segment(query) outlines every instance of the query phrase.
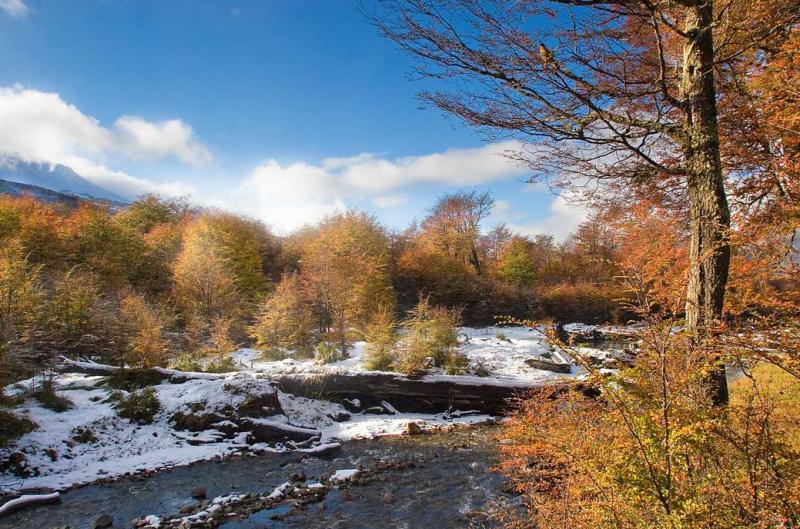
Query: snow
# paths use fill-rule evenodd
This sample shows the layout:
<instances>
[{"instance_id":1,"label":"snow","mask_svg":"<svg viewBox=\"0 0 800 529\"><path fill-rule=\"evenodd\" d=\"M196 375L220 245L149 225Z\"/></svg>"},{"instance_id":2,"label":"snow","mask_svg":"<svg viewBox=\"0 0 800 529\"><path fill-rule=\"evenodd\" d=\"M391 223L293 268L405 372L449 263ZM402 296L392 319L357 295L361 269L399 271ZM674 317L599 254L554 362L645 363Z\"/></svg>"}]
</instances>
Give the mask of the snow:
<instances>
[{"instance_id":1,"label":"snow","mask_svg":"<svg viewBox=\"0 0 800 529\"><path fill-rule=\"evenodd\" d=\"M33 495L24 495L9 501L0 506L0 516L5 515L29 505L44 503L54 503L60 501L60 494L56 492L56 493Z\"/></svg>"},{"instance_id":2,"label":"snow","mask_svg":"<svg viewBox=\"0 0 800 529\"><path fill-rule=\"evenodd\" d=\"M342 469L336 471L330 478L330 482L344 482L349 480L356 476L360 471L357 469Z\"/></svg>"},{"instance_id":3,"label":"snow","mask_svg":"<svg viewBox=\"0 0 800 529\"><path fill-rule=\"evenodd\" d=\"M546 335L538 330L523 326L477 328L459 327L460 344L459 349L469 360L469 371L479 367L488 370L489 376L483 377L468 373L464 375L454 376L445 375L441 370L434 370L430 375L423 377L422 381L433 381L448 380L475 385L484 384L529 387L560 377L573 377L581 374L577 368L567 375L555 373L530 367L524 361L528 359L567 355L548 342ZM347 359L329 364L321 364L313 359L299 359L291 358L275 361L261 360L259 351L252 349L240 349L232 354L234 361L248 372L270 375L318 374L377 373L368 371L364 366L366 342L355 342Z\"/></svg>"},{"instance_id":4,"label":"snow","mask_svg":"<svg viewBox=\"0 0 800 529\"><path fill-rule=\"evenodd\" d=\"M272 493L267 496L268 499L273 499L282 497L287 489L291 486L291 482L285 482L274 489Z\"/></svg>"},{"instance_id":5,"label":"snow","mask_svg":"<svg viewBox=\"0 0 800 529\"><path fill-rule=\"evenodd\" d=\"M400 413L389 401L381 403L390 415L351 414L338 403L295 396L276 390L266 378L272 375L299 373L369 373L363 366L365 343L357 342L346 360L325 365L307 359L261 360L259 351L242 349L232 354L242 372L199 376L178 372L186 381L180 384L167 381L154 386L162 406L151 425L139 425L119 417L108 399L110 391L105 385L106 377L82 374L62 374L55 378L56 389L73 403L73 407L60 414L44 408L30 397L10 410L37 423L38 427L0 451L0 460L14 451L23 451L28 460L28 468L38 469L38 474L25 479L0 472L0 494L12 494L33 489L64 490L73 486L132 473L153 471L244 452L278 452L297 450L312 454L325 452L348 440L405 434L410 422L417 423L423 430L442 429L460 425L472 425L494 420L490 416L471 410L453 410L437 414ZM482 377L472 373L454 376L436 372L422 378L420 382L433 383L443 380L478 386L495 385L521 387L533 387L563 377L579 377L583 374L575 367L568 376L536 369L525 364L526 359L551 357L559 353L540 331L526 327L491 327L482 329L460 328L460 351L469 359L470 367L483 366L491 376ZM218 420L207 430L199 432L176 431L168 420L178 410L188 414L199 401L204 403L203 412L217 412L223 417L253 395L268 395L275 391L284 413L264 418L248 417L248 421L272 426L289 432L319 436L312 441L299 444L248 444L248 431L235 432L236 423L227 419ZM4 389L7 395L24 396L32 381L24 381ZM72 439L80 429L90 430L98 441L89 443ZM603 357L610 353L580 347L581 352Z\"/></svg>"}]
</instances>

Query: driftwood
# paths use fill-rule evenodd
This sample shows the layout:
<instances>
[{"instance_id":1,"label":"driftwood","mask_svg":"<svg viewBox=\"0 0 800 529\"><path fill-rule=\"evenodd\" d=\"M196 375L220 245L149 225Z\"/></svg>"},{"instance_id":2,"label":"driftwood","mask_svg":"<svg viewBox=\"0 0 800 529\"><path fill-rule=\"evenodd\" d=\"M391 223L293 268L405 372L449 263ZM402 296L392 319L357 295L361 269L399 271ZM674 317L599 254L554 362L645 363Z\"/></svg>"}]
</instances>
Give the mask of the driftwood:
<instances>
[{"instance_id":1,"label":"driftwood","mask_svg":"<svg viewBox=\"0 0 800 529\"><path fill-rule=\"evenodd\" d=\"M449 409L474 410L494 414L508 411L517 399L545 387L552 387L553 383L533 383L466 376L428 376L412 378L397 374L384 372L360 373L287 374L266 376L283 391L306 397L346 402L356 399L361 402L361 410L374 406L380 406L381 401L388 401L401 412L441 412Z\"/></svg>"},{"instance_id":2,"label":"driftwood","mask_svg":"<svg viewBox=\"0 0 800 529\"><path fill-rule=\"evenodd\" d=\"M24 495L7 502L0 507L0 517L4 516L23 509L37 505L52 504L58 503L61 501L59 492L49 494L33 495Z\"/></svg>"}]
</instances>

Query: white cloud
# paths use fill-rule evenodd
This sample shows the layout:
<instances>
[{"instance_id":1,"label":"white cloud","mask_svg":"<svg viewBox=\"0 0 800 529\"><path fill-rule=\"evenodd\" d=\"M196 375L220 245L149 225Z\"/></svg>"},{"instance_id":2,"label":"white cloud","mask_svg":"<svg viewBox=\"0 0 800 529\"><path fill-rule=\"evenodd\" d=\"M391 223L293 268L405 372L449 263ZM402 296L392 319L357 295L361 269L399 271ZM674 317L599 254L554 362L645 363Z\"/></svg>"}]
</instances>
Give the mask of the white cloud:
<instances>
[{"instance_id":1,"label":"white cloud","mask_svg":"<svg viewBox=\"0 0 800 529\"><path fill-rule=\"evenodd\" d=\"M556 196L552 201L549 207L549 212L548 216L539 221L527 224L516 224L512 223L508 224L509 229L527 235L532 236L540 234L549 234L560 240L566 239L572 233L579 224L587 219L588 213L584 207L577 203L568 201L564 196Z\"/></svg>"},{"instance_id":2,"label":"white cloud","mask_svg":"<svg viewBox=\"0 0 800 529\"><path fill-rule=\"evenodd\" d=\"M29 9L25 3L21 0L0 0L0 10L13 17L24 17L28 15Z\"/></svg>"},{"instance_id":3,"label":"white cloud","mask_svg":"<svg viewBox=\"0 0 800 529\"><path fill-rule=\"evenodd\" d=\"M129 116L123 116L116 121L113 128L119 148L124 152L135 158L146 159L159 159L174 156L184 163L196 166L203 166L210 162L213 158L210 150L195 138L192 128L180 120L174 119L155 123L147 121L141 117Z\"/></svg>"},{"instance_id":4,"label":"white cloud","mask_svg":"<svg viewBox=\"0 0 800 529\"><path fill-rule=\"evenodd\" d=\"M83 113L76 107L62 100L59 94L16 86L0 87L0 154L16 156L26 160L65 164L90 180L120 194L134 196L144 192L167 192L171 189L186 189L178 184L154 184L119 171L108 169L107 165L121 159L160 159L173 157L185 163L199 165L209 162L211 157L210 151L195 138L191 127L178 120L153 123L137 117L123 116L110 128L103 127L96 119Z\"/></svg>"},{"instance_id":5,"label":"white cloud","mask_svg":"<svg viewBox=\"0 0 800 529\"><path fill-rule=\"evenodd\" d=\"M403 186L416 183L435 183L454 186L470 186L524 176L529 170L502 155L519 147L517 142L505 141L478 148L452 149L443 152L420 156L411 156L394 159L387 159L368 154L361 154L355 157L324 160L323 166L340 172L343 181L351 187L365 191L384 192Z\"/></svg>"},{"instance_id":6,"label":"white cloud","mask_svg":"<svg viewBox=\"0 0 800 529\"><path fill-rule=\"evenodd\" d=\"M408 199L404 194L391 192L416 184L433 183L454 187L478 185L523 176L527 170L501 155L519 145L514 142L503 142L478 148L452 149L439 153L390 159L371 153L364 153L349 157L333 157L324 159L319 164L295 163L284 167L274 160L268 160L258 166L243 180L238 191L236 206L280 229L289 231L318 220L330 213L342 210L355 199L369 199L376 207L387 208L405 204Z\"/></svg>"}]
</instances>

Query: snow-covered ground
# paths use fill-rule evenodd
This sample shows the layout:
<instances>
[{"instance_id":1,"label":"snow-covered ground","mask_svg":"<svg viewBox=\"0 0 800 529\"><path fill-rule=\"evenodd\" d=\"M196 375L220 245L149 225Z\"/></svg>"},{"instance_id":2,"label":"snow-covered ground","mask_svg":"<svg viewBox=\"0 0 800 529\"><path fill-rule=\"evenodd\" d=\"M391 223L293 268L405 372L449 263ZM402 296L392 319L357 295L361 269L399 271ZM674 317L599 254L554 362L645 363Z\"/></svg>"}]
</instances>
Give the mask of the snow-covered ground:
<instances>
[{"instance_id":1,"label":"snow-covered ground","mask_svg":"<svg viewBox=\"0 0 800 529\"><path fill-rule=\"evenodd\" d=\"M458 416L415 414L378 415L356 414L345 422L336 422L335 417L346 411L338 404L277 393L284 415L277 415L264 420L301 428L310 427L320 430L319 439L309 446L291 443L246 443L247 431L229 437L214 428L198 432L180 431L173 428L168 419L187 403L206 399L211 409L216 401L230 403L235 397L219 388L222 384L231 380L194 380L181 384L166 383L155 386L162 407L152 424L140 425L119 417L108 400L108 389L100 384L104 377L71 374L56 377L57 392L74 403L71 409L58 413L44 408L35 399L29 399L12 409L17 415L28 417L39 427L20 438L9 447L0 451L0 460L6 459L12 452L21 451L27 459L27 467L37 475L23 478L7 473L0 473L0 494L13 494L22 490L41 489L63 490L72 486L107 478L183 465L240 452L279 452L299 449L308 452L321 451L341 441L404 433L410 421L428 429L483 422L491 418L485 415ZM94 440L78 440L80 431L91 431Z\"/></svg>"},{"instance_id":2,"label":"snow-covered ground","mask_svg":"<svg viewBox=\"0 0 800 529\"><path fill-rule=\"evenodd\" d=\"M47 409L30 397L11 410L37 423L37 428L0 451L0 462L7 460L12 452L24 453L31 475L23 478L0 469L0 494L12 494L31 489L62 490L75 485L132 473L147 472L241 452L321 451L341 441L405 433L413 421L421 430L480 423L492 419L487 415L454 413L432 414L395 413L390 404L385 404L386 414L348 413L340 404L291 395L275 390L269 381L258 376L294 373L364 372L365 343L355 343L348 359L325 365L309 360L263 361L256 350L242 349L232 354L242 372L229 374L221 378L198 378L180 384L164 383L154 386L162 407L151 424L141 425L120 417L109 401L110 390L105 384L107 377L72 374L59 375L55 381L58 394L72 401L72 408L59 413ZM525 360L551 358L555 349L541 332L525 327L491 327L482 329L460 328L461 350L469 360L471 374L454 378L436 372L428 378L447 378L501 385L536 384L561 377L580 377L582 372L574 366L568 375L532 368ZM278 411L233 418L245 420L238 423L222 419L197 432L175 427L175 414L196 412L198 407L218 415L234 414L250 395L272 400ZM315 432L313 440L306 442L261 442L247 431L247 425L283 429L289 432ZM26 382L5 389L7 394L24 392ZM601 358L605 353L594 351ZM478 378L476 368L483 372Z\"/></svg>"},{"instance_id":3,"label":"snow-covered ground","mask_svg":"<svg viewBox=\"0 0 800 529\"><path fill-rule=\"evenodd\" d=\"M460 351L465 354L469 361L468 376L480 368L482 378L493 379L511 384L541 382L558 377L581 375L580 369L573 367L572 372L567 375L539 369L529 366L525 361L531 359L549 359L557 351L542 332L523 326L513 327L497 327L475 328L463 327L459 329ZM367 343L355 341L347 359L329 364L321 364L313 359L299 359L289 358L277 361L262 360L260 350L243 348L232 354L237 364L243 371L273 375L284 374L300 374L365 372L364 362ZM443 371L434 369L430 375L442 375ZM591 349L584 348L587 353Z\"/></svg>"}]
</instances>

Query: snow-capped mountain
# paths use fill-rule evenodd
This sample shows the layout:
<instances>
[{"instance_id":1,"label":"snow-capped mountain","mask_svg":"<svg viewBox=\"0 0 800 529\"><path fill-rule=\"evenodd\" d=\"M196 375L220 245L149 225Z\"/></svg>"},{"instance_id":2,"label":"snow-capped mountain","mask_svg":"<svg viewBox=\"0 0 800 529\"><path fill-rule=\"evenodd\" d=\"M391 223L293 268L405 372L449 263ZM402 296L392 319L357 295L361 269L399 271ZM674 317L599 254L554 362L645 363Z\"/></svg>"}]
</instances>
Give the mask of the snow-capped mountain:
<instances>
[{"instance_id":1,"label":"snow-capped mountain","mask_svg":"<svg viewBox=\"0 0 800 529\"><path fill-rule=\"evenodd\" d=\"M130 200L106 189L86 179L65 165L23 161L19 159L10 157L0 157L0 179L13 182L41 187L61 193L65 193L88 198L92 198L124 203L129 203Z\"/></svg>"}]
</instances>

